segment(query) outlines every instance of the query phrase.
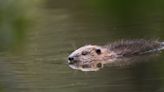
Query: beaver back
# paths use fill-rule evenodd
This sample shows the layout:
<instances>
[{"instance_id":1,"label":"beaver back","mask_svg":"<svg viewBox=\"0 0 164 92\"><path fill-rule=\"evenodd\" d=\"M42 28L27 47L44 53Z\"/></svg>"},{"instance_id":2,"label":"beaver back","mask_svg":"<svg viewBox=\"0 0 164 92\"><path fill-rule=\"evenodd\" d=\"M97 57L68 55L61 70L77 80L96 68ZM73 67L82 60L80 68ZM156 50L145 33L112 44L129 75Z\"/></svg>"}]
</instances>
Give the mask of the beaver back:
<instances>
[{"instance_id":1,"label":"beaver back","mask_svg":"<svg viewBox=\"0 0 164 92\"><path fill-rule=\"evenodd\" d=\"M140 39L142 40L123 40L116 42L110 44L105 47L109 48L109 50L115 52L117 55L129 57L127 56L134 56L138 55L149 54L145 52L147 52L152 53L158 51L159 48L161 48L161 42L148 40L144 40Z\"/></svg>"}]
</instances>

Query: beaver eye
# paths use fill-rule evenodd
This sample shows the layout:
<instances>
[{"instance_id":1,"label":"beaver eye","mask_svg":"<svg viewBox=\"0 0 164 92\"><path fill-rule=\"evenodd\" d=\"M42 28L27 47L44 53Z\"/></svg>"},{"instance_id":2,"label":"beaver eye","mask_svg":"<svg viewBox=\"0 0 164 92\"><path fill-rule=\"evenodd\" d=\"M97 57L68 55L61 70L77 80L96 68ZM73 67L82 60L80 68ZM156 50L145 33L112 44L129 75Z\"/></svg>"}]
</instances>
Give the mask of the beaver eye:
<instances>
[{"instance_id":1,"label":"beaver eye","mask_svg":"<svg viewBox=\"0 0 164 92\"><path fill-rule=\"evenodd\" d=\"M96 53L99 54L101 54L101 50L100 49L96 49Z\"/></svg>"},{"instance_id":2,"label":"beaver eye","mask_svg":"<svg viewBox=\"0 0 164 92\"><path fill-rule=\"evenodd\" d=\"M97 66L98 68L102 68L102 64L100 63L98 63Z\"/></svg>"},{"instance_id":3,"label":"beaver eye","mask_svg":"<svg viewBox=\"0 0 164 92\"><path fill-rule=\"evenodd\" d=\"M87 55L89 53L85 51L84 52L83 50L82 55Z\"/></svg>"}]
</instances>

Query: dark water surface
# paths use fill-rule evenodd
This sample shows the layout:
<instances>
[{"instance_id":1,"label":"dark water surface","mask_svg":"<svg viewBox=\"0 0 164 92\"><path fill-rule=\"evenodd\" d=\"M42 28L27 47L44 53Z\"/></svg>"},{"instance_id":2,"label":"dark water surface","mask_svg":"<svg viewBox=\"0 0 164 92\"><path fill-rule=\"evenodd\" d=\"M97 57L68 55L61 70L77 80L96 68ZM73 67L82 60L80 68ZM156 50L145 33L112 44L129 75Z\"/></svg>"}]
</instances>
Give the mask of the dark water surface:
<instances>
[{"instance_id":1,"label":"dark water surface","mask_svg":"<svg viewBox=\"0 0 164 92\"><path fill-rule=\"evenodd\" d=\"M86 44L97 44L101 45L106 44L112 41L123 39L137 39L141 38L150 39L159 38L164 41L164 20L163 14L161 9L150 10L142 15L138 13L129 19L127 16L127 22L125 17L122 19L118 16L113 15L109 13L102 13L95 9L88 6L83 1L75 0L71 0L70 2L62 0L48 0L36 8L36 12L34 12L35 20L33 26L29 26L29 30L24 33L24 38L23 43L13 50L4 51L0 53L0 87L2 92L164 92L164 54L163 52L158 56L152 59L149 59L145 62L126 67L111 67L107 66L103 69L97 72L83 72L70 69L67 64L67 57L71 52L77 48Z\"/></svg>"}]
</instances>

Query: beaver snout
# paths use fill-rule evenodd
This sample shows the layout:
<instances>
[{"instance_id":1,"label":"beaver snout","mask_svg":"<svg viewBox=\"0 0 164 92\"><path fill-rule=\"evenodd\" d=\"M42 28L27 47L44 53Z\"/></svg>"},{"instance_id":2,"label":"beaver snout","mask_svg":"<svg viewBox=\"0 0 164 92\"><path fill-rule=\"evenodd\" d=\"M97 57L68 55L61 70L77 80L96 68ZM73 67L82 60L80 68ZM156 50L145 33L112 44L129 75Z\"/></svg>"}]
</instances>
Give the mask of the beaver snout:
<instances>
[{"instance_id":1,"label":"beaver snout","mask_svg":"<svg viewBox=\"0 0 164 92\"><path fill-rule=\"evenodd\" d=\"M72 57L68 57L68 61L69 59L68 64L74 64L78 61L74 60L74 58Z\"/></svg>"},{"instance_id":2,"label":"beaver snout","mask_svg":"<svg viewBox=\"0 0 164 92\"><path fill-rule=\"evenodd\" d=\"M72 57L68 57L69 62L70 61L73 61L75 59Z\"/></svg>"}]
</instances>

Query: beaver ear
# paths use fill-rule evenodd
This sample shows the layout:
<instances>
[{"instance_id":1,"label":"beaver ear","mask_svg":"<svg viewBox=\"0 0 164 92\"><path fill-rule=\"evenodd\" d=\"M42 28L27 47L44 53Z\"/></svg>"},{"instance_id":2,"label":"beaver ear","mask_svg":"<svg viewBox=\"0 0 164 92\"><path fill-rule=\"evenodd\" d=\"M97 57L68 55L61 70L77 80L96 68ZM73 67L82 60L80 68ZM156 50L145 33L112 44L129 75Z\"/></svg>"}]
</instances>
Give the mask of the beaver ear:
<instances>
[{"instance_id":1,"label":"beaver ear","mask_svg":"<svg viewBox=\"0 0 164 92\"><path fill-rule=\"evenodd\" d=\"M101 49L96 49L96 53L99 54L101 54Z\"/></svg>"}]
</instances>

